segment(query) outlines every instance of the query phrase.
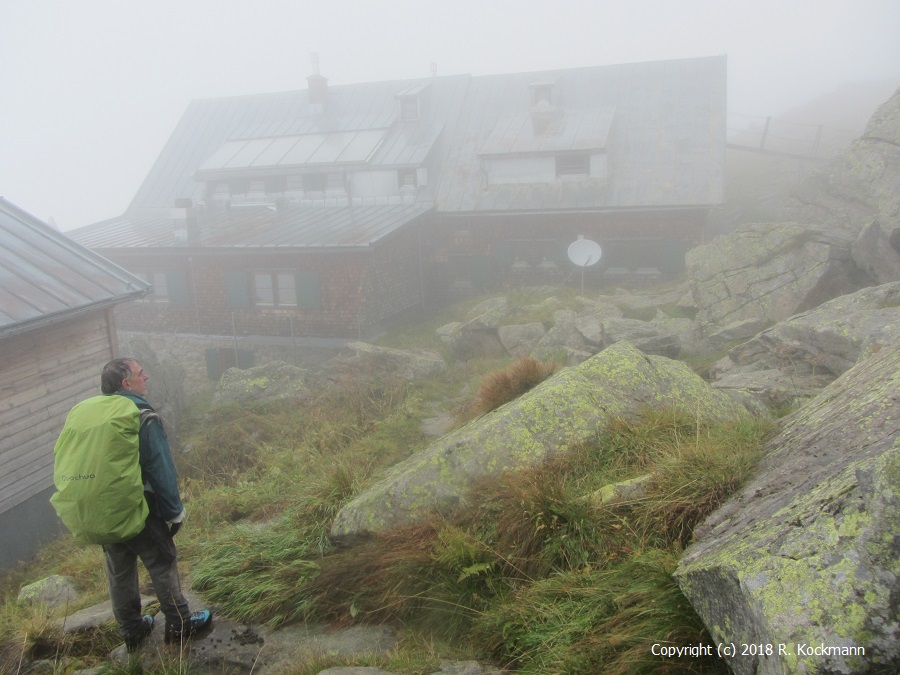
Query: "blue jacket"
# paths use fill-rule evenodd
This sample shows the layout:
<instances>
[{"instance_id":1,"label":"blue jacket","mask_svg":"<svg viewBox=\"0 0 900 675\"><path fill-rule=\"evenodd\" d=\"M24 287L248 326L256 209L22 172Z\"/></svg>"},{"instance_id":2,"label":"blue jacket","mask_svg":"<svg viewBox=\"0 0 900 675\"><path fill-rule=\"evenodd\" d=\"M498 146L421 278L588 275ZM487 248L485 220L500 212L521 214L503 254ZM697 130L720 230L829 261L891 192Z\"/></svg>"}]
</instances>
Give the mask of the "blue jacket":
<instances>
[{"instance_id":1,"label":"blue jacket","mask_svg":"<svg viewBox=\"0 0 900 675\"><path fill-rule=\"evenodd\" d=\"M141 427L139 441L140 463L145 490L155 494L159 515L163 520L170 521L185 510L179 494L177 474L169 445L163 426L159 420L151 418ZM115 392L130 399L142 410L153 410L152 406L141 396L129 390Z\"/></svg>"}]
</instances>

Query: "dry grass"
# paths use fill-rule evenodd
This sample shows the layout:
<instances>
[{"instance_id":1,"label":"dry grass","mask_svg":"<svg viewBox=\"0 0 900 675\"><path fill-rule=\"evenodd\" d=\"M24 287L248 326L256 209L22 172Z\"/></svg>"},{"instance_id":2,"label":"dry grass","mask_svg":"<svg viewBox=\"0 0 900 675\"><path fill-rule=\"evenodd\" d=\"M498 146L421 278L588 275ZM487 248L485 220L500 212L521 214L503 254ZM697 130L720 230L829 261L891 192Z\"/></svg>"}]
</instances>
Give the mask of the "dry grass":
<instances>
[{"instance_id":1,"label":"dry grass","mask_svg":"<svg viewBox=\"0 0 900 675\"><path fill-rule=\"evenodd\" d=\"M559 368L558 364L550 362L544 362L528 356L518 359L505 369L488 374L482 381L475 394L471 407L472 413L476 416L484 415L517 398L532 389L555 373Z\"/></svg>"}]
</instances>

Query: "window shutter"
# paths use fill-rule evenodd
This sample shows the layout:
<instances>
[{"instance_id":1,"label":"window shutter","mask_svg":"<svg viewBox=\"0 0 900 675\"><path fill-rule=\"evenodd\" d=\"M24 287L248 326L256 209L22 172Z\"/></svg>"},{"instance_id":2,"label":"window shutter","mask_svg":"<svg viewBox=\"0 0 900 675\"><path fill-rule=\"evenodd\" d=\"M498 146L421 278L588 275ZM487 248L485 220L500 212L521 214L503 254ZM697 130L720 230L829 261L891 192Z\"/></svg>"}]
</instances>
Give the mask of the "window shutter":
<instances>
[{"instance_id":1,"label":"window shutter","mask_svg":"<svg viewBox=\"0 0 900 675\"><path fill-rule=\"evenodd\" d=\"M226 287L228 306L234 308L244 308L251 307L249 288L247 277L247 273L243 271L233 271L231 272L226 272Z\"/></svg>"},{"instance_id":2,"label":"window shutter","mask_svg":"<svg viewBox=\"0 0 900 675\"><path fill-rule=\"evenodd\" d=\"M314 271L298 271L296 274L296 283L297 305L298 309L318 309L321 305L320 281L318 272Z\"/></svg>"},{"instance_id":3,"label":"window shutter","mask_svg":"<svg viewBox=\"0 0 900 675\"><path fill-rule=\"evenodd\" d=\"M171 271L166 273L166 281L168 292L169 303L174 306L187 306L191 304L187 273L182 271Z\"/></svg>"}]
</instances>

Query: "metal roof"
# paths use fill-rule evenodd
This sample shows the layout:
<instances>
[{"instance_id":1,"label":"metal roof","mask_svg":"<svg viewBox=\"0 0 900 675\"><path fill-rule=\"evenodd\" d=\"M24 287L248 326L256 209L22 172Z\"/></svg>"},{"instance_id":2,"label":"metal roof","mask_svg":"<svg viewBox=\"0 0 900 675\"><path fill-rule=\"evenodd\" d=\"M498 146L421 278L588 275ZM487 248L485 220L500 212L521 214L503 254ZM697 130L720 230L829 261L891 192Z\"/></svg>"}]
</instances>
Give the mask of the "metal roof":
<instances>
[{"instance_id":1,"label":"metal roof","mask_svg":"<svg viewBox=\"0 0 900 675\"><path fill-rule=\"evenodd\" d=\"M523 113L503 116L496 123L478 153L482 156L517 154L532 154L587 150L604 150L614 115L614 110L557 111L548 133L536 133L529 114Z\"/></svg>"},{"instance_id":2,"label":"metal roof","mask_svg":"<svg viewBox=\"0 0 900 675\"><path fill-rule=\"evenodd\" d=\"M149 288L148 284L60 233L0 196L0 308L0 337L22 332L36 326L63 319L91 308L100 307L139 297Z\"/></svg>"},{"instance_id":3,"label":"metal roof","mask_svg":"<svg viewBox=\"0 0 900 675\"><path fill-rule=\"evenodd\" d=\"M225 247L272 248L360 249L370 247L431 210L432 204L387 204L338 207L318 206L279 211L263 207L236 207L226 217L201 224L197 245L207 248ZM107 249L141 247L186 247L175 240L173 219L167 218L131 218L126 215L72 231L71 236L77 241L94 249Z\"/></svg>"},{"instance_id":4,"label":"metal roof","mask_svg":"<svg viewBox=\"0 0 900 675\"><path fill-rule=\"evenodd\" d=\"M523 210L653 208L721 204L724 192L726 89L726 56L711 57L561 70L542 73L523 73L473 77L444 166L443 179L437 194L438 212L505 212ZM607 180L564 181L513 185L486 185L481 163L484 153L534 151L538 140L527 138L527 114L533 104L535 82L554 87L552 104L563 118L558 135L548 135L546 151L566 150L564 138L571 138L572 150L591 137L606 150L609 168Z\"/></svg>"},{"instance_id":5,"label":"metal roof","mask_svg":"<svg viewBox=\"0 0 900 675\"><path fill-rule=\"evenodd\" d=\"M193 173L199 168L222 168L226 161L266 163L304 160L277 155L289 145L295 153L303 142L324 138L334 140L352 132L378 134L390 129L367 162L371 166L393 166L418 162L433 151L440 157L445 151L434 147L445 140L440 132L459 112L470 76L458 75L421 79L329 86L326 103L321 111L310 105L307 90L200 100L191 102L129 206L129 211L165 208L172 208L176 199L196 197L198 185ZM421 120L400 122L397 95L407 95L418 92L423 98ZM440 171L437 167L428 184L435 185ZM233 158L238 149L247 152L242 158ZM351 153L358 158L363 151L355 148Z\"/></svg>"}]
</instances>

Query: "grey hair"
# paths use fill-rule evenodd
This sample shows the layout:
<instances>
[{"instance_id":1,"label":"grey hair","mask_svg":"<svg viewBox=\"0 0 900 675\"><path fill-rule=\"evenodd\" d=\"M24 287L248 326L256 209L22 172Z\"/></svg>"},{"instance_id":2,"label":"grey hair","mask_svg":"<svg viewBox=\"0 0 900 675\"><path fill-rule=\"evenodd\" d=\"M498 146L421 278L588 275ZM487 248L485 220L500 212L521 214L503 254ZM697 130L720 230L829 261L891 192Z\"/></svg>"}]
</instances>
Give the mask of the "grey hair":
<instances>
[{"instance_id":1,"label":"grey hair","mask_svg":"<svg viewBox=\"0 0 900 675\"><path fill-rule=\"evenodd\" d=\"M112 394L122 390L122 380L130 376L133 372L134 366L137 362L132 358L118 358L108 362L104 367L101 376L101 390L103 394Z\"/></svg>"}]
</instances>

